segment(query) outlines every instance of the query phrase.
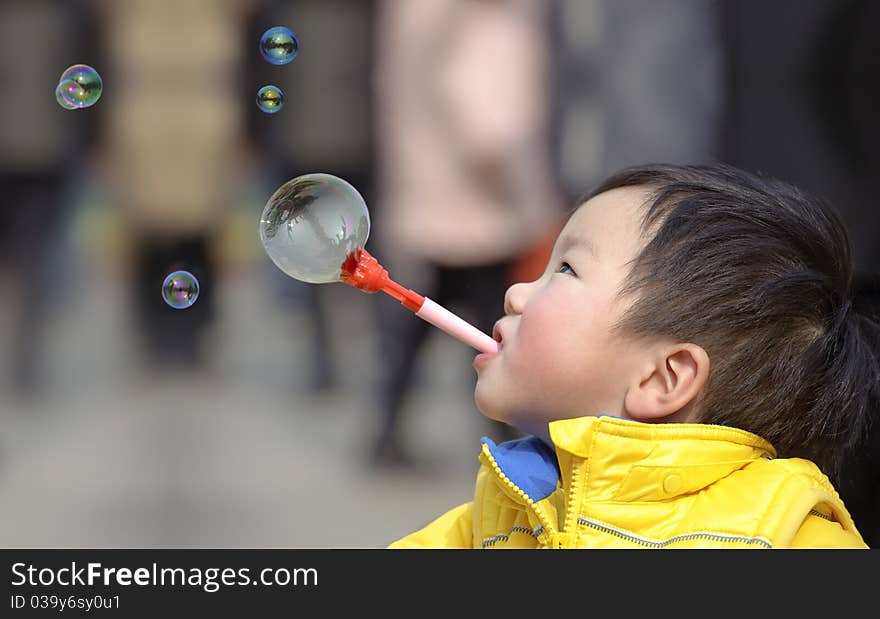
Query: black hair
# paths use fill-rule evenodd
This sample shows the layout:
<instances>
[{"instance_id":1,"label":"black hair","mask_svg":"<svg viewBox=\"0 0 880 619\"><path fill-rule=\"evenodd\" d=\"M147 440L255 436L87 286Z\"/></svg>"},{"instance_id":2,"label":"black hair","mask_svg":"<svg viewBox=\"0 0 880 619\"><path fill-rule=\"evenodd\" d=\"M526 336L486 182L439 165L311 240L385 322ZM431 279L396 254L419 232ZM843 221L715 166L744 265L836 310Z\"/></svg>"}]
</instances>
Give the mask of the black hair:
<instances>
[{"instance_id":1,"label":"black hair","mask_svg":"<svg viewBox=\"0 0 880 619\"><path fill-rule=\"evenodd\" d=\"M840 214L830 205L785 182L720 164L692 166L650 165L627 168L606 179L584 199L616 188L641 186L649 191L640 230L646 240L619 292L620 296L634 295L634 303L616 326L620 333L636 338L660 335L701 345L711 358L707 387L701 392L697 409L700 422L742 428L773 443L779 457L803 457L816 463L838 489L845 483L846 466L853 454L865 448L880 392L880 327L874 318L852 308L853 265L849 236Z\"/></svg>"}]
</instances>

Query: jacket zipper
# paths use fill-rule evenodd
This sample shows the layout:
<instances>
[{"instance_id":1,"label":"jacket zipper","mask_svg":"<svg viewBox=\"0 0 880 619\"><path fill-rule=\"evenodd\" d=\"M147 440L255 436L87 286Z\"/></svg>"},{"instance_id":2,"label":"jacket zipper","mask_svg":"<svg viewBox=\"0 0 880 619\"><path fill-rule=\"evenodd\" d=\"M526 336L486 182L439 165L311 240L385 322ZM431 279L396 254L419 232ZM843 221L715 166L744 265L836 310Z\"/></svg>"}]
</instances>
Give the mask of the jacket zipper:
<instances>
[{"instance_id":1,"label":"jacket zipper","mask_svg":"<svg viewBox=\"0 0 880 619\"><path fill-rule=\"evenodd\" d=\"M612 526L603 522L589 519L583 516L578 516L577 521L579 525L588 527L649 548L664 548L678 542L700 539L726 543L743 543L753 545L759 545L769 549L773 546L767 539L759 537L751 537L729 534L710 532L696 532L678 535L672 537L665 540L655 540L638 536L632 533Z\"/></svg>"},{"instance_id":2,"label":"jacket zipper","mask_svg":"<svg viewBox=\"0 0 880 619\"><path fill-rule=\"evenodd\" d=\"M575 493L578 488L580 472L584 462L580 462L571 467L571 476L568 490L565 501L565 519L560 533L573 533L574 525L575 521L574 517L575 511ZM563 547L561 538L557 543L557 547Z\"/></svg>"},{"instance_id":3,"label":"jacket zipper","mask_svg":"<svg viewBox=\"0 0 880 619\"><path fill-rule=\"evenodd\" d=\"M554 527L543 512L532 499L513 482L506 475L501 469L489 450L485 449L483 453L486 455L496 475L526 503L530 507L542 525L536 529L527 531L525 527L514 526L511 531L527 532L537 538L546 531L553 531ZM499 534L490 538L486 538L481 542L483 547L494 545L498 541L507 537L505 534Z\"/></svg>"},{"instance_id":4,"label":"jacket zipper","mask_svg":"<svg viewBox=\"0 0 880 619\"><path fill-rule=\"evenodd\" d=\"M649 539L596 520L592 520L579 515L576 520L577 524L603 532L645 547L659 549L680 542L699 539L725 543L741 543L772 548L772 544L764 538L709 532L696 532L678 535L664 540ZM564 529L554 534L548 519L534 501L506 476L490 452L486 449L485 453L496 475L510 488L531 508L541 523L541 527L534 530L519 526L512 527L511 532L521 532L530 534L537 538L546 531L550 532L551 546L561 548L565 546L568 534L573 533ZM508 538L508 534L499 534L481 541L483 548L492 546L497 542ZM569 490L568 507L573 507L573 493L576 486L575 479L578 473L573 470L571 487Z\"/></svg>"}]
</instances>

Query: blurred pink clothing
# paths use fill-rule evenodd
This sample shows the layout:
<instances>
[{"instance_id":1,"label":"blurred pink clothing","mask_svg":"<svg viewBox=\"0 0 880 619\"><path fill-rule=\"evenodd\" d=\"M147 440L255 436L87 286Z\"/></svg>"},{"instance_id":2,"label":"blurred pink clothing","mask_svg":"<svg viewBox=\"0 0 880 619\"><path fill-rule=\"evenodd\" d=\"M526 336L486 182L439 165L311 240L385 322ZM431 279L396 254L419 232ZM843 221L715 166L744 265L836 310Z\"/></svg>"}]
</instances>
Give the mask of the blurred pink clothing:
<instances>
[{"instance_id":1,"label":"blurred pink clothing","mask_svg":"<svg viewBox=\"0 0 880 619\"><path fill-rule=\"evenodd\" d=\"M391 254L423 258L437 264L453 267L474 266L507 259L529 248L559 211L562 202L549 157L551 62L547 26L550 3L543 0L420 0L416 3L385 0L379 4L376 81L379 166L378 203L373 229Z\"/></svg>"}]
</instances>

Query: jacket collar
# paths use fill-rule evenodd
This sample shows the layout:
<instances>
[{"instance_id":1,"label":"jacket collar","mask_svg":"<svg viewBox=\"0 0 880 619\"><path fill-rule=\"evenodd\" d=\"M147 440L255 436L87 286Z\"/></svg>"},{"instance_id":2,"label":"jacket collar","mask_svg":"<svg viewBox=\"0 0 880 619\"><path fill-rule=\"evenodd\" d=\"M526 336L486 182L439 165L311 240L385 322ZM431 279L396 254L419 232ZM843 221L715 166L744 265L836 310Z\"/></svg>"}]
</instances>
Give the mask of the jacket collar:
<instances>
[{"instance_id":1,"label":"jacket collar","mask_svg":"<svg viewBox=\"0 0 880 619\"><path fill-rule=\"evenodd\" d=\"M536 437L531 436L498 444L485 437L481 441L493 459L499 471L532 501L538 502L552 494L561 479L564 488L572 488L575 469L579 471L578 491L592 500L646 501L663 500L700 490L758 458L775 458L775 449L764 439L740 429L708 424L644 423L607 416L590 416L552 422L549 427L556 452ZM590 466L594 462L601 462L602 466Z\"/></svg>"},{"instance_id":2,"label":"jacket collar","mask_svg":"<svg viewBox=\"0 0 880 619\"><path fill-rule=\"evenodd\" d=\"M580 473L579 490L589 500L640 501L667 500L675 496L696 492L758 458L775 458L775 450L766 440L740 429L710 424L645 423L608 416L576 418L551 422L549 429L554 444L564 487L572 487L572 474L576 467ZM592 466L592 462L600 462L602 466Z\"/></svg>"},{"instance_id":3,"label":"jacket collar","mask_svg":"<svg viewBox=\"0 0 880 619\"><path fill-rule=\"evenodd\" d=\"M530 436L497 444L485 436L480 441L488 451L501 473L508 479L532 501L537 502L552 494L557 488L560 472L554 450L537 437Z\"/></svg>"}]
</instances>

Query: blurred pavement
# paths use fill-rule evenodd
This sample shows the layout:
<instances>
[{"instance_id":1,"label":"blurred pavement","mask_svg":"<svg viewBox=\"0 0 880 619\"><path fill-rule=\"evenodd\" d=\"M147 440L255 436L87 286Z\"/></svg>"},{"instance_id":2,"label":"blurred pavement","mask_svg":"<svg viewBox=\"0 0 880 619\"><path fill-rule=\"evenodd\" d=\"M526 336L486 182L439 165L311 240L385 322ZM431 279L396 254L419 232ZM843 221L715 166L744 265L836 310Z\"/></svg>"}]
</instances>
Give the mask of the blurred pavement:
<instances>
[{"instance_id":1,"label":"blurred pavement","mask_svg":"<svg viewBox=\"0 0 880 619\"><path fill-rule=\"evenodd\" d=\"M122 276L86 268L74 283L60 289L51 313L43 356L47 373L34 400L15 399L7 389L0 393L0 547L144 547L379 548L420 527L445 510L470 499L477 466L478 440L487 431L466 387L469 357L459 342L440 332L428 342L423 370L412 395L416 409L407 428L413 449L421 445L432 465L427 470L381 471L367 467L365 431L372 431L376 418L370 394L375 366L373 341L362 334L368 329L370 296L334 283L324 305L337 326L333 348L341 384L325 394L309 392L308 321L275 300L263 262L224 276L217 287L217 319L210 332L210 366L194 372L169 368L153 372L139 365ZM9 342L11 326L3 320L0 338ZM417 319L401 306L401 320ZM170 340L167 346L188 345Z\"/></svg>"}]
</instances>

